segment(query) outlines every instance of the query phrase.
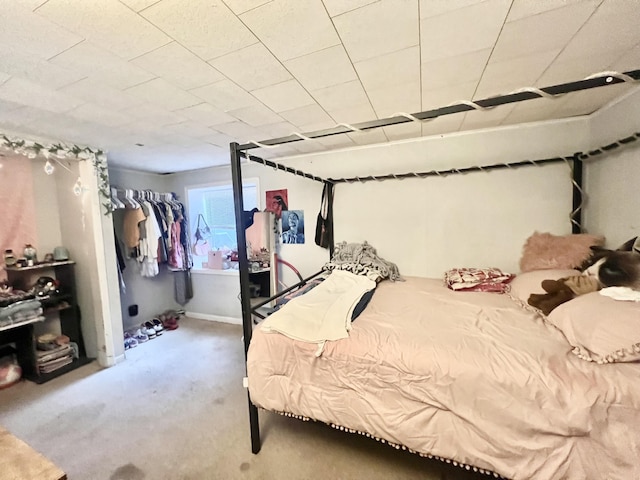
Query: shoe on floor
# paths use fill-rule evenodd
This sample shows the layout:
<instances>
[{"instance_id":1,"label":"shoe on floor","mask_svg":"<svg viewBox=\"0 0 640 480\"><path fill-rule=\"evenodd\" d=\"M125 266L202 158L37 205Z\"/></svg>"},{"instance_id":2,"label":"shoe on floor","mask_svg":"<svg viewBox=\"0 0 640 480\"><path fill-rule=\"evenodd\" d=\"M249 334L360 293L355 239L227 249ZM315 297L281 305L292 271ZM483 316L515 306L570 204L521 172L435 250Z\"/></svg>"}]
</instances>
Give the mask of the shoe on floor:
<instances>
[{"instance_id":1,"label":"shoe on floor","mask_svg":"<svg viewBox=\"0 0 640 480\"><path fill-rule=\"evenodd\" d=\"M136 347L138 344L138 340L135 339L130 332L125 332L124 337L124 342L125 350Z\"/></svg>"},{"instance_id":2,"label":"shoe on floor","mask_svg":"<svg viewBox=\"0 0 640 480\"><path fill-rule=\"evenodd\" d=\"M142 329L137 329L132 335L132 336L138 343L143 343L149 340L149 337L144 333Z\"/></svg>"},{"instance_id":3,"label":"shoe on floor","mask_svg":"<svg viewBox=\"0 0 640 480\"><path fill-rule=\"evenodd\" d=\"M164 329L169 330L174 330L178 328L178 323L176 319L170 316L167 316L163 314L163 315L159 316L162 321Z\"/></svg>"},{"instance_id":4,"label":"shoe on floor","mask_svg":"<svg viewBox=\"0 0 640 480\"><path fill-rule=\"evenodd\" d=\"M151 322L155 331L158 336L162 334L164 330L164 328L162 322L157 318L152 318Z\"/></svg>"},{"instance_id":5,"label":"shoe on floor","mask_svg":"<svg viewBox=\"0 0 640 480\"><path fill-rule=\"evenodd\" d=\"M150 338L148 339L152 339L156 337L156 332L154 327L152 323L148 321L143 323L142 323L140 327L143 333L144 333Z\"/></svg>"}]
</instances>

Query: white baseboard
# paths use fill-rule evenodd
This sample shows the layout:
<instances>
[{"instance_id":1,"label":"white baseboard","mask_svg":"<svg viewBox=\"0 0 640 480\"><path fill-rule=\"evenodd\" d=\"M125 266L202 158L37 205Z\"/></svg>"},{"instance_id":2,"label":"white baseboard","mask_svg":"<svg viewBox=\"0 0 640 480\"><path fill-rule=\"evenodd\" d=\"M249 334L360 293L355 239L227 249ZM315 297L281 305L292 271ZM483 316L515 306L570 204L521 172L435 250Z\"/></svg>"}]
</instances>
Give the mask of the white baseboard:
<instances>
[{"instance_id":1,"label":"white baseboard","mask_svg":"<svg viewBox=\"0 0 640 480\"><path fill-rule=\"evenodd\" d=\"M242 318L237 317L231 317L214 315L194 312L185 311L185 316L192 318L200 319L225 323L228 323L238 325L242 325Z\"/></svg>"}]
</instances>

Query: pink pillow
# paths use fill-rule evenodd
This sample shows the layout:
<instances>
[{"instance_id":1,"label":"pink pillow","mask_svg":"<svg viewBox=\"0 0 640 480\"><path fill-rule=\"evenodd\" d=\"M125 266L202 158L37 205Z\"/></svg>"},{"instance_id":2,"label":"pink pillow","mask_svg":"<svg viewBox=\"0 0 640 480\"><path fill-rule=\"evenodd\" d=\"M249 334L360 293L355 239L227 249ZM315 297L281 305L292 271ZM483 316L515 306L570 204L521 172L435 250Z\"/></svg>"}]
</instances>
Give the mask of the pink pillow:
<instances>
[{"instance_id":1,"label":"pink pillow","mask_svg":"<svg viewBox=\"0 0 640 480\"><path fill-rule=\"evenodd\" d=\"M520 271L525 272L547 269L573 269L581 267L592 255L591 246L603 246L605 238L601 236L586 234L573 234L562 236L558 236L547 233L534 232L527 240L523 248L523 252L520 262Z\"/></svg>"},{"instance_id":2,"label":"pink pillow","mask_svg":"<svg viewBox=\"0 0 640 480\"><path fill-rule=\"evenodd\" d=\"M640 361L640 302L615 300L597 292L593 292L576 298L557 307L547 316L547 321L562 331L568 341L573 348L573 353L585 360L599 363L628 362Z\"/></svg>"},{"instance_id":3,"label":"pink pillow","mask_svg":"<svg viewBox=\"0 0 640 480\"><path fill-rule=\"evenodd\" d=\"M546 293L541 286L541 282L548 279L553 280L581 274L578 270L568 269L550 269L548 270L537 270L529 272L520 273L511 281L509 295L513 298L527 304L528 299L531 294L542 294Z\"/></svg>"}]
</instances>

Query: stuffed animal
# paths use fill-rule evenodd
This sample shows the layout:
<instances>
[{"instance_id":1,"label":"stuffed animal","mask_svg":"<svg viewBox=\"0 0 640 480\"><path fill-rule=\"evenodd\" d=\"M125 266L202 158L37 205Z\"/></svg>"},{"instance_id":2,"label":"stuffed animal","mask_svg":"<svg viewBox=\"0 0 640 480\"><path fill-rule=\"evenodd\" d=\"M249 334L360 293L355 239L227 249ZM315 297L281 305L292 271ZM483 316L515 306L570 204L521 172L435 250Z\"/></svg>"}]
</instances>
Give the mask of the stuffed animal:
<instances>
[{"instance_id":1,"label":"stuffed animal","mask_svg":"<svg viewBox=\"0 0 640 480\"><path fill-rule=\"evenodd\" d=\"M600 290L602 287L599 281L594 276L580 275L576 275L553 280L542 280L541 287L548 293L542 294L531 294L528 300L529 305L539 309L547 316L556 307L580 295Z\"/></svg>"}]
</instances>

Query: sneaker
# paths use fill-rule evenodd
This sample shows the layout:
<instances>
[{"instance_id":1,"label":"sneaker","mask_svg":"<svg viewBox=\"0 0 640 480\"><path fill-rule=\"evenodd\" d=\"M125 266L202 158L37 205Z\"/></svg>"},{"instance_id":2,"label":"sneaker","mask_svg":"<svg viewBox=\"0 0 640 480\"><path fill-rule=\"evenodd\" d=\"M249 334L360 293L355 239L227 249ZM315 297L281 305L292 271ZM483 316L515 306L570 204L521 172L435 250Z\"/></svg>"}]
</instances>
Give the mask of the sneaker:
<instances>
[{"instance_id":1,"label":"sneaker","mask_svg":"<svg viewBox=\"0 0 640 480\"><path fill-rule=\"evenodd\" d=\"M130 332L125 332L124 337L124 344L125 350L136 347L138 345L138 341L134 338Z\"/></svg>"},{"instance_id":2,"label":"sneaker","mask_svg":"<svg viewBox=\"0 0 640 480\"><path fill-rule=\"evenodd\" d=\"M169 330L174 330L178 328L178 324L177 320L173 317L166 314L162 314L159 318L162 322L164 329Z\"/></svg>"},{"instance_id":3,"label":"sneaker","mask_svg":"<svg viewBox=\"0 0 640 480\"><path fill-rule=\"evenodd\" d=\"M144 334L145 333L148 337L150 339L152 339L156 337L156 332L153 326L154 325L149 322L148 321L141 324L140 328Z\"/></svg>"},{"instance_id":4,"label":"sneaker","mask_svg":"<svg viewBox=\"0 0 640 480\"><path fill-rule=\"evenodd\" d=\"M149 337L141 330L143 329L137 329L132 335L135 340L139 343L143 343L149 340Z\"/></svg>"},{"instance_id":5,"label":"sneaker","mask_svg":"<svg viewBox=\"0 0 640 480\"><path fill-rule=\"evenodd\" d=\"M164 328L162 322L157 318L152 318L151 322L155 331L158 336L162 334L164 330Z\"/></svg>"}]
</instances>

